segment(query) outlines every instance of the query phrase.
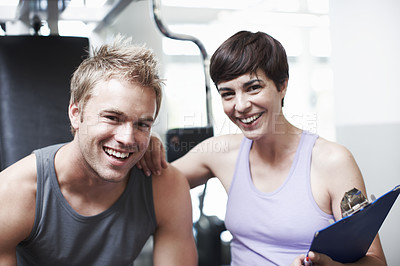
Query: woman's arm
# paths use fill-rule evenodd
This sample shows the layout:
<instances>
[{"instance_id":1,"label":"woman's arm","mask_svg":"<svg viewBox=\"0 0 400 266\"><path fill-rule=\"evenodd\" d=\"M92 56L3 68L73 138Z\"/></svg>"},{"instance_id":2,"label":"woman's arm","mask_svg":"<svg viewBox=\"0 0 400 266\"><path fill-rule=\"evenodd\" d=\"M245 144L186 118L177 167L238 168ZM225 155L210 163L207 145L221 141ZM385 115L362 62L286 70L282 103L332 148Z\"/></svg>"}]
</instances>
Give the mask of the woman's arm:
<instances>
[{"instance_id":1,"label":"woman's arm","mask_svg":"<svg viewBox=\"0 0 400 266\"><path fill-rule=\"evenodd\" d=\"M315 145L312 156L311 179L312 190L315 200L324 212L332 213L337 221L342 218L340 205L343 197L346 192L354 188L358 189L367 197L365 185L361 172L354 158L348 149L338 144L322 139L318 139ZM382 247L378 235L377 235L366 254L366 256L351 265L386 265L386 261ZM314 264L321 265L341 265L336 262L332 261L328 256L316 253L311 253L310 258Z\"/></svg>"},{"instance_id":2,"label":"woman's arm","mask_svg":"<svg viewBox=\"0 0 400 266\"><path fill-rule=\"evenodd\" d=\"M236 157L243 136L240 134L230 134L209 138L198 144L185 155L171 163L173 165L181 171L188 180L191 188L206 183L209 178L218 177L226 188L228 188L233 174ZM165 150L159 137L152 136L150 142L149 148L146 153L137 165L141 169L148 175L158 175L162 168L166 168L167 164L165 158Z\"/></svg>"}]
</instances>

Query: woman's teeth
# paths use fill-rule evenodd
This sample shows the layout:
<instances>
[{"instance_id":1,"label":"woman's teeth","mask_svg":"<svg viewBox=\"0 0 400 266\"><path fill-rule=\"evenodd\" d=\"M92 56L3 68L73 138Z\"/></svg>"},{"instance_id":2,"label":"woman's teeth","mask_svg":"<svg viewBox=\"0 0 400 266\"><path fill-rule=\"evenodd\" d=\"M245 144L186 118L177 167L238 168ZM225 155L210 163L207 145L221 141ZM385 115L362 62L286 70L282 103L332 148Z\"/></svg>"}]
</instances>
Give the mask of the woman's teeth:
<instances>
[{"instance_id":1,"label":"woman's teeth","mask_svg":"<svg viewBox=\"0 0 400 266\"><path fill-rule=\"evenodd\" d=\"M106 153L115 157L122 159L126 158L130 155L128 154L130 153L118 152L114 150L109 148L106 148L104 149Z\"/></svg>"},{"instance_id":2,"label":"woman's teeth","mask_svg":"<svg viewBox=\"0 0 400 266\"><path fill-rule=\"evenodd\" d=\"M246 124L250 124L251 123L257 119L262 115L260 114L256 114L258 115L254 115L254 116L242 119L240 119L241 122Z\"/></svg>"}]
</instances>

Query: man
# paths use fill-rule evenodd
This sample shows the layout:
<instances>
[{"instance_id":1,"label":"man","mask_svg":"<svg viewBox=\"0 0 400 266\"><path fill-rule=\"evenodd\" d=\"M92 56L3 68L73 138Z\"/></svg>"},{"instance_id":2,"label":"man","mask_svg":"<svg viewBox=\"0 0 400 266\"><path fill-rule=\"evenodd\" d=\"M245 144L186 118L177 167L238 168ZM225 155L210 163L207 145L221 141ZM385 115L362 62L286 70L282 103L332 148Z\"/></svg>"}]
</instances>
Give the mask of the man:
<instances>
[{"instance_id":1,"label":"man","mask_svg":"<svg viewBox=\"0 0 400 266\"><path fill-rule=\"evenodd\" d=\"M127 265L132 263L137 256L150 235L154 235L154 265L197 265L197 255L192 230L192 219L189 189L186 179L173 167L162 170L161 175L148 178L134 166L147 149L152 125L159 111L161 102L161 82L156 69L156 60L147 48L130 45L128 39L118 38L113 44L100 47L92 56L83 61L72 77L70 105L68 111L74 138L70 143L51 146L36 151L0 173L0 265L48 265Z\"/></svg>"}]
</instances>

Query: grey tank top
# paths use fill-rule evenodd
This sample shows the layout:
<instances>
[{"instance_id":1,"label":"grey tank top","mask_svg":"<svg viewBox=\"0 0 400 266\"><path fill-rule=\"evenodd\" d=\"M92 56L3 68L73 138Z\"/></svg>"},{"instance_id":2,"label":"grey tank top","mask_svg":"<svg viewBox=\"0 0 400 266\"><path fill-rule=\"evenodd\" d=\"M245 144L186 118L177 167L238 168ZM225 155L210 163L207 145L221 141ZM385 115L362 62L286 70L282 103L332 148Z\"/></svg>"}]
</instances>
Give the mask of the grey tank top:
<instances>
[{"instance_id":1,"label":"grey tank top","mask_svg":"<svg viewBox=\"0 0 400 266\"><path fill-rule=\"evenodd\" d=\"M62 194L57 179L54 166L54 158L57 151L63 144L48 147L34 151L37 163L37 186L35 219L33 229L29 237L17 246L17 259L18 265L55 265L59 266L66 265L130 265L138 255L148 238L156 231L156 221L153 201L152 184L152 178L146 177L138 168L133 168L126 189L120 197L110 208L95 216L83 216L74 211Z\"/></svg>"}]
</instances>

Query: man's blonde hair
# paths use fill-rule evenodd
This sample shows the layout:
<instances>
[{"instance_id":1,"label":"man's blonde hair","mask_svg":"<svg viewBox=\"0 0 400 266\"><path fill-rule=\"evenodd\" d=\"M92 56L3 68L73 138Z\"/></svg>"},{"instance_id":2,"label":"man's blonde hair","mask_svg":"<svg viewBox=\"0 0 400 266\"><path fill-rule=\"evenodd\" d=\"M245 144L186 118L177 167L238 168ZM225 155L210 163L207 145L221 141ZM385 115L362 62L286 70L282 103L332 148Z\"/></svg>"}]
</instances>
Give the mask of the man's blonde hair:
<instances>
[{"instance_id":1,"label":"man's blonde hair","mask_svg":"<svg viewBox=\"0 0 400 266\"><path fill-rule=\"evenodd\" d=\"M112 44L105 44L94 50L93 55L88 57L81 63L72 76L70 90L70 103L76 103L82 113L87 102L90 98L94 87L101 81L108 81L112 79L116 79L131 82L147 88L152 88L156 95L156 110L155 119L159 113L162 97L162 81L158 74L158 63L156 58L152 51L144 46L140 46L131 44L131 39L120 36L117 36ZM71 129L73 134L75 129Z\"/></svg>"}]
</instances>

